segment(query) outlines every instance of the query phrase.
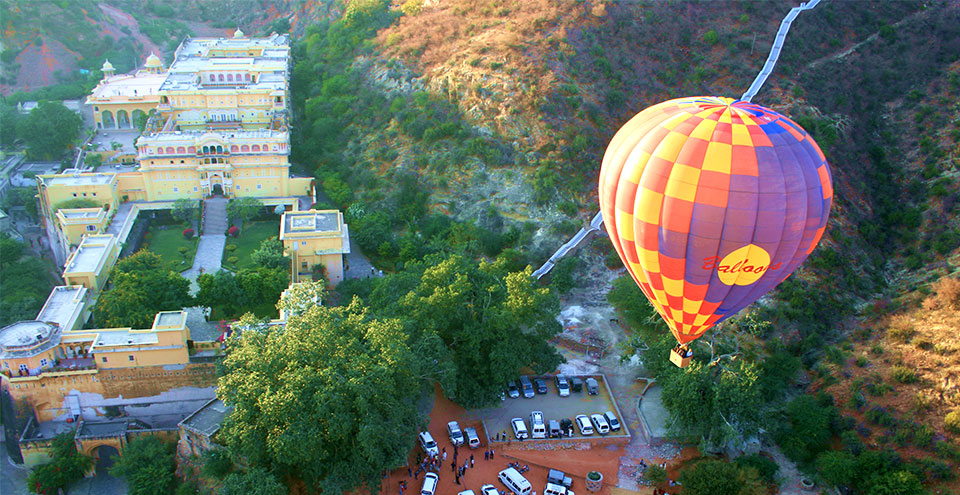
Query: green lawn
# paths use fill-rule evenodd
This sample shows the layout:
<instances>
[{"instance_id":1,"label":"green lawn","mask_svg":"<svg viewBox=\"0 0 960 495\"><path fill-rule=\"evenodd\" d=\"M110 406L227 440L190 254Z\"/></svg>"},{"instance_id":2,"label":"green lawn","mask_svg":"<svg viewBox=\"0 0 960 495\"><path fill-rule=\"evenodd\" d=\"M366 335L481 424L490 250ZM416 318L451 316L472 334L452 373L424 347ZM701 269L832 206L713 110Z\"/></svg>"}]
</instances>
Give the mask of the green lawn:
<instances>
[{"instance_id":1,"label":"green lawn","mask_svg":"<svg viewBox=\"0 0 960 495\"><path fill-rule=\"evenodd\" d=\"M170 269L177 272L181 272L188 269L192 266L198 244L198 238L185 239L182 234L183 227L179 225L168 225L163 231L158 227L153 227L148 232L148 236L144 241L145 248L161 256ZM179 251L179 247L187 247L188 251L184 257Z\"/></svg>"},{"instance_id":2,"label":"green lawn","mask_svg":"<svg viewBox=\"0 0 960 495\"><path fill-rule=\"evenodd\" d=\"M222 260L223 266L235 270L239 270L245 268L252 268L256 266L251 258L252 253L258 248L262 240L274 236L279 236L279 231L280 225L278 220L250 222L242 229L239 237L235 238L228 236L226 242ZM236 245L236 249L231 252L225 248L231 244ZM227 261L234 256L238 258L237 263L233 264Z\"/></svg>"}]
</instances>

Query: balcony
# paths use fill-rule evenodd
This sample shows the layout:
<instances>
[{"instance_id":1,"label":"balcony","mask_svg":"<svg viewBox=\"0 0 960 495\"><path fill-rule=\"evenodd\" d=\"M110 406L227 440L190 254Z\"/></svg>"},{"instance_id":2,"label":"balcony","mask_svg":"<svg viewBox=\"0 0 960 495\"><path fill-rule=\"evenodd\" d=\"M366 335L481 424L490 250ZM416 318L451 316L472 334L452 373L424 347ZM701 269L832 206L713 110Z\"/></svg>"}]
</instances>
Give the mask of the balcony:
<instances>
[{"instance_id":1,"label":"balcony","mask_svg":"<svg viewBox=\"0 0 960 495\"><path fill-rule=\"evenodd\" d=\"M35 371L4 370L4 372L13 382L19 379L34 378L42 376L57 376L68 375L73 373L93 370L97 370L93 357L86 358L71 358L61 359L56 365Z\"/></svg>"}]
</instances>

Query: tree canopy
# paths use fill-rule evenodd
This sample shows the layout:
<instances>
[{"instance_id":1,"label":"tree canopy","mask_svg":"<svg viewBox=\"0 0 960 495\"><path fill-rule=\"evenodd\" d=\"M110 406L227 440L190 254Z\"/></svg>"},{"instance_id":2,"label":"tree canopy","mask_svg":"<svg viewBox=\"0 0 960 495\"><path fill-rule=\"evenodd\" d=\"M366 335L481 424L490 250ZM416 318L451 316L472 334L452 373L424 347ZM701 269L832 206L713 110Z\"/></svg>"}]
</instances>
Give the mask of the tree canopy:
<instances>
[{"instance_id":1,"label":"tree canopy","mask_svg":"<svg viewBox=\"0 0 960 495\"><path fill-rule=\"evenodd\" d=\"M82 121L81 117L58 102L41 101L27 116L17 120L16 128L17 136L25 142L28 157L32 160L50 160L58 158L78 137L82 126Z\"/></svg>"},{"instance_id":2,"label":"tree canopy","mask_svg":"<svg viewBox=\"0 0 960 495\"><path fill-rule=\"evenodd\" d=\"M259 265L269 268L280 268L287 269L290 264L290 259L284 254L283 245L277 236L273 236L266 239L262 240L258 248L251 255L252 260Z\"/></svg>"},{"instance_id":3,"label":"tree canopy","mask_svg":"<svg viewBox=\"0 0 960 495\"><path fill-rule=\"evenodd\" d=\"M171 216L178 221L191 224L197 219L198 211L198 204L196 200L185 198L181 198L174 201Z\"/></svg>"},{"instance_id":4,"label":"tree canopy","mask_svg":"<svg viewBox=\"0 0 960 495\"><path fill-rule=\"evenodd\" d=\"M28 252L23 242L11 238L9 234L0 232L0 327L21 320L34 319L41 308L55 282L50 275L51 266L44 260Z\"/></svg>"},{"instance_id":5,"label":"tree canopy","mask_svg":"<svg viewBox=\"0 0 960 495\"><path fill-rule=\"evenodd\" d=\"M441 384L446 396L467 408L485 406L497 400L506 382L516 379L523 368L529 367L536 373L552 372L563 359L547 341L561 330L556 318L559 309L558 299L548 288L539 287L531 277L531 268L518 272L507 272L507 260L474 262L457 255L435 255L407 265L405 271L381 279L370 298L370 305L380 315L399 318L403 321L410 340L427 362L436 363L428 373Z\"/></svg>"},{"instance_id":6,"label":"tree canopy","mask_svg":"<svg viewBox=\"0 0 960 495\"><path fill-rule=\"evenodd\" d=\"M264 207L264 205L259 199L251 197L243 197L230 200L227 205L227 211L231 222L241 227L248 221L257 216Z\"/></svg>"},{"instance_id":7,"label":"tree canopy","mask_svg":"<svg viewBox=\"0 0 960 495\"><path fill-rule=\"evenodd\" d=\"M174 474L176 465L174 457L175 444L165 442L156 437L147 435L135 438L128 443L121 456L116 457L115 465L110 469L110 475L126 478L129 495L162 495L171 493L175 486L176 480Z\"/></svg>"},{"instance_id":8,"label":"tree canopy","mask_svg":"<svg viewBox=\"0 0 960 495\"><path fill-rule=\"evenodd\" d=\"M282 292L289 286L290 275L286 269L261 267L253 269L242 269L235 275L223 269L213 274L207 273L202 274L196 279L200 290L195 297L198 304L217 309L217 318L226 319L237 318L247 311L252 311L261 316L266 316L274 313L275 302L279 300Z\"/></svg>"},{"instance_id":9,"label":"tree canopy","mask_svg":"<svg viewBox=\"0 0 960 495\"><path fill-rule=\"evenodd\" d=\"M251 466L301 478L312 489L328 494L339 494L365 484L374 492L379 485L382 470L404 464L421 421L415 403L421 392L421 358L407 343L408 339L399 320L371 318L358 299L346 306L331 308L313 305L301 314L289 316L284 329L248 329L229 339L217 393L225 403L234 407L219 435L231 451L246 459Z\"/></svg>"},{"instance_id":10,"label":"tree canopy","mask_svg":"<svg viewBox=\"0 0 960 495\"><path fill-rule=\"evenodd\" d=\"M220 485L217 491L217 495L285 495L287 491L286 487L270 473L262 468L254 467L242 473L234 473L227 476Z\"/></svg>"},{"instance_id":11,"label":"tree canopy","mask_svg":"<svg viewBox=\"0 0 960 495\"><path fill-rule=\"evenodd\" d=\"M37 466L32 469L27 479L27 485L29 490L34 493L49 495L57 494L59 489L66 489L68 485L82 478L87 469L92 465L93 460L89 457L77 452L74 443L74 432L70 431L56 436L52 441L51 462Z\"/></svg>"},{"instance_id":12,"label":"tree canopy","mask_svg":"<svg viewBox=\"0 0 960 495\"><path fill-rule=\"evenodd\" d=\"M760 479L756 470L752 468L742 468L734 464L716 460L705 460L698 463L690 469L684 471L680 474L679 479L683 486L683 494L688 495L715 495L719 494L732 495L764 495L768 493L768 489Z\"/></svg>"},{"instance_id":13,"label":"tree canopy","mask_svg":"<svg viewBox=\"0 0 960 495\"><path fill-rule=\"evenodd\" d=\"M102 292L94 309L94 315L98 324L108 327L150 328L157 312L180 310L193 305L193 298L189 293L190 281L179 274L164 268L163 260L158 254L142 250L119 261L111 274L112 287Z\"/></svg>"}]
</instances>

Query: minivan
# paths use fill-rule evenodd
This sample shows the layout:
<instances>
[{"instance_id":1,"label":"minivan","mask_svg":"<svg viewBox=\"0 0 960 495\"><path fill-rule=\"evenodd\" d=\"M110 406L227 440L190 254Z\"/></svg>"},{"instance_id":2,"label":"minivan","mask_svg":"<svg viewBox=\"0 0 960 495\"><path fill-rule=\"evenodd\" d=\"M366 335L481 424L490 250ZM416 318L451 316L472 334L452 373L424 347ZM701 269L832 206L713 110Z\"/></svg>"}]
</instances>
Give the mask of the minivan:
<instances>
[{"instance_id":1,"label":"minivan","mask_svg":"<svg viewBox=\"0 0 960 495\"><path fill-rule=\"evenodd\" d=\"M603 414L609 424L612 431L617 431L621 429L621 425L618 419L615 414L611 411L607 411Z\"/></svg>"},{"instance_id":2,"label":"minivan","mask_svg":"<svg viewBox=\"0 0 960 495\"><path fill-rule=\"evenodd\" d=\"M530 415L531 427L531 438L538 439L546 438L546 426L544 422L542 411L532 411Z\"/></svg>"},{"instance_id":3,"label":"minivan","mask_svg":"<svg viewBox=\"0 0 960 495\"><path fill-rule=\"evenodd\" d=\"M550 420L548 423L548 434L549 438L558 438L562 437L562 430L560 424L557 420Z\"/></svg>"},{"instance_id":4,"label":"minivan","mask_svg":"<svg viewBox=\"0 0 960 495\"><path fill-rule=\"evenodd\" d=\"M590 418L598 434L604 435L609 433L610 429L608 424L604 416L600 414L591 414Z\"/></svg>"},{"instance_id":5,"label":"minivan","mask_svg":"<svg viewBox=\"0 0 960 495\"><path fill-rule=\"evenodd\" d=\"M511 425L516 438L519 440L522 440L528 438L528 431L524 422L522 418L519 417L511 419Z\"/></svg>"},{"instance_id":6,"label":"minivan","mask_svg":"<svg viewBox=\"0 0 960 495\"><path fill-rule=\"evenodd\" d=\"M520 381L520 387L524 398L534 398L535 394L532 382L527 376L521 376Z\"/></svg>"},{"instance_id":7,"label":"minivan","mask_svg":"<svg viewBox=\"0 0 960 495\"><path fill-rule=\"evenodd\" d=\"M585 436L594 435L594 430L589 418L585 415L582 414L575 417L575 421L580 431L581 435Z\"/></svg>"},{"instance_id":8,"label":"minivan","mask_svg":"<svg viewBox=\"0 0 960 495\"><path fill-rule=\"evenodd\" d=\"M475 428L471 427L464 428L464 434L466 438L467 443L470 448L474 449L479 447L481 443Z\"/></svg>"},{"instance_id":9,"label":"minivan","mask_svg":"<svg viewBox=\"0 0 960 495\"><path fill-rule=\"evenodd\" d=\"M578 393L582 391L583 385L583 380L577 377L573 377L570 381L571 385L571 391Z\"/></svg>"},{"instance_id":10,"label":"minivan","mask_svg":"<svg viewBox=\"0 0 960 495\"><path fill-rule=\"evenodd\" d=\"M556 385L560 397L566 397L570 395L570 390L569 383L567 379L564 375L558 375L555 377Z\"/></svg>"},{"instance_id":11,"label":"minivan","mask_svg":"<svg viewBox=\"0 0 960 495\"><path fill-rule=\"evenodd\" d=\"M426 473L423 481L423 485L421 491L421 495L434 495L438 484L438 474L431 472Z\"/></svg>"},{"instance_id":12,"label":"minivan","mask_svg":"<svg viewBox=\"0 0 960 495\"><path fill-rule=\"evenodd\" d=\"M562 485L567 488L570 488L572 485L572 478L568 476L562 471L554 469L549 469L547 477L547 482L558 485Z\"/></svg>"},{"instance_id":13,"label":"minivan","mask_svg":"<svg viewBox=\"0 0 960 495\"><path fill-rule=\"evenodd\" d=\"M588 395L597 395L599 391L598 383L596 378L592 377L585 378L585 381Z\"/></svg>"},{"instance_id":14,"label":"minivan","mask_svg":"<svg viewBox=\"0 0 960 495\"><path fill-rule=\"evenodd\" d=\"M518 495L529 495L531 492L531 483L514 468L511 467L499 472L498 476L498 480L515 494Z\"/></svg>"}]
</instances>

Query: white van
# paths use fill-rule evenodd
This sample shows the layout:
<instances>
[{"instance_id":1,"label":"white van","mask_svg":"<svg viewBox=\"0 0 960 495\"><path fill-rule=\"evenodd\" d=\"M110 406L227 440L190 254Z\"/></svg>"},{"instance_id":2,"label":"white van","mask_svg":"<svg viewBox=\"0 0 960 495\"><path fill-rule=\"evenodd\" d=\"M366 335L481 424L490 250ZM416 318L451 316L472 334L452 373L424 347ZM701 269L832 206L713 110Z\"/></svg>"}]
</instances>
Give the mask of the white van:
<instances>
[{"instance_id":1,"label":"white van","mask_svg":"<svg viewBox=\"0 0 960 495\"><path fill-rule=\"evenodd\" d=\"M516 495L529 495L531 492L531 483L514 468L511 467L499 472L497 479Z\"/></svg>"},{"instance_id":2,"label":"white van","mask_svg":"<svg viewBox=\"0 0 960 495\"><path fill-rule=\"evenodd\" d=\"M538 439L546 438L546 426L544 422L542 411L532 411L530 416L531 426L531 438Z\"/></svg>"}]
</instances>

